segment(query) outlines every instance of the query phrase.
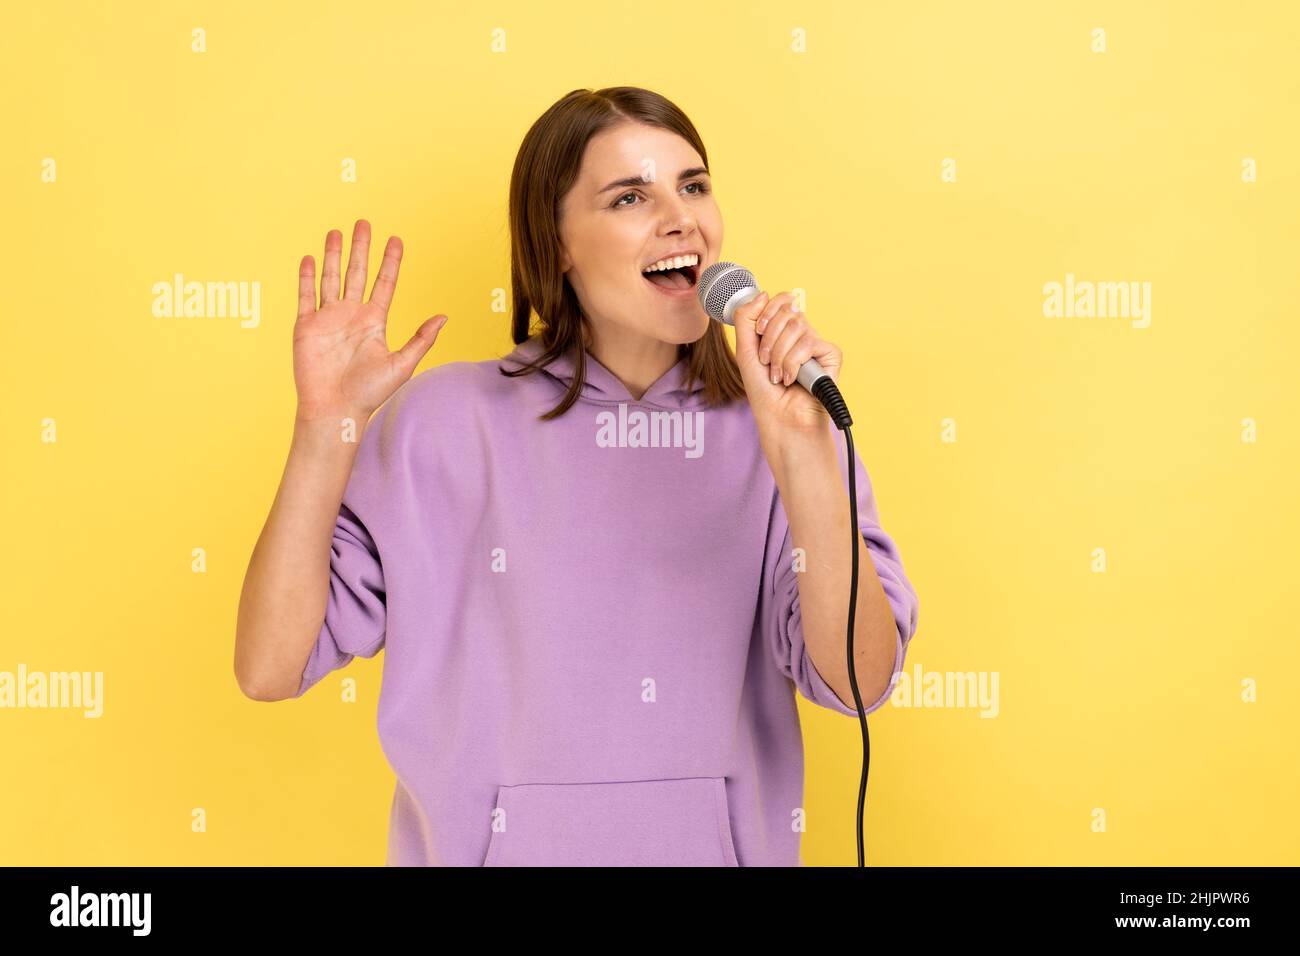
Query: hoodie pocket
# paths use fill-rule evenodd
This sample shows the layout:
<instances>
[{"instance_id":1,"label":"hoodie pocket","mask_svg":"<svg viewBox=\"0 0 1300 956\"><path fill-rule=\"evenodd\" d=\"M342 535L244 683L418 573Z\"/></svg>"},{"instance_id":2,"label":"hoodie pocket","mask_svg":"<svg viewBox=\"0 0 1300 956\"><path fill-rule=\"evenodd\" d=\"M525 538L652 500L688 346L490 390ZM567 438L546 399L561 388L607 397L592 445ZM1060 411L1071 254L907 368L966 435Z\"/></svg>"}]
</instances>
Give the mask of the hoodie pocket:
<instances>
[{"instance_id":1,"label":"hoodie pocket","mask_svg":"<svg viewBox=\"0 0 1300 956\"><path fill-rule=\"evenodd\" d=\"M498 787L490 843L482 866L739 866L734 848L724 777L692 777L686 778L612 782L502 785Z\"/></svg>"}]
</instances>

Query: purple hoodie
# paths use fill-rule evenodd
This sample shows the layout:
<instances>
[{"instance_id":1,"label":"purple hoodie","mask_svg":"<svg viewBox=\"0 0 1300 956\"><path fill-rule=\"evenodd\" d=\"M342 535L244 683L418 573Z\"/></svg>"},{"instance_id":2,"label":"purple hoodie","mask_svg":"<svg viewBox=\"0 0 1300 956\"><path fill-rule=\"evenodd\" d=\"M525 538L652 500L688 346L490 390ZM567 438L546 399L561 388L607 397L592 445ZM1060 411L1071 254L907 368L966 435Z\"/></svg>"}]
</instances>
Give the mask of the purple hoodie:
<instances>
[{"instance_id":1,"label":"purple hoodie","mask_svg":"<svg viewBox=\"0 0 1300 956\"><path fill-rule=\"evenodd\" d=\"M685 389L683 359L635 401L618 378L589 354L581 398L557 420L536 420L560 400L574 374L571 354L532 374L508 379L497 368L541 352L536 336L500 360L445 363L412 377L378 410L364 431L334 531L327 613L296 697L348 661L386 649L378 711L378 736L396 775L386 865L508 866L513 865L799 865L804 752L794 690L815 704L856 717L818 674L803 644L799 598L786 516L747 400L709 408L699 381ZM898 625L896 676L917 623L917 600L892 539L882 530L867 473L857 460L859 523Z\"/></svg>"}]
</instances>

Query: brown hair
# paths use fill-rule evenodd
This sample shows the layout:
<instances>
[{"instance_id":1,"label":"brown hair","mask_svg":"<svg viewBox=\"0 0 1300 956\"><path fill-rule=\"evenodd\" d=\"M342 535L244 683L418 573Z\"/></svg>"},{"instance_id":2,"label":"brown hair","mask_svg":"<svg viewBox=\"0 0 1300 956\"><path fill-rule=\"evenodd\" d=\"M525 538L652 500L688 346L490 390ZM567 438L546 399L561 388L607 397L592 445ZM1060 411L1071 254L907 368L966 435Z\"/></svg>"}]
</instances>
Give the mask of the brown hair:
<instances>
[{"instance_id":1,"label":"brown hair","mask_svg":"<svg viewBox=\"0 0 1300 956\"><path fill-rule=\"evenodd\" d=\"M560 416L576 401L584 384L589 333L575 293L560 268L558 227L561 201L575 184L587 142L600 132L628 122L638 122L675 132L692 145L708 168L707 151L690 119L674 104L653 90L624 86L597 90L573 89L545 111L526 133L513 166L509 196L509 220L511 236L512 338L517 345L529 338L532 312L537 310L542 351L535 362L513 370L499 369L507 377L530 374L574 347L575 377L559 405L539 417L542 421ZM688 390L697 378L704 384L708 404L723 404L746 394L738 366L720 323L711 320L704 335L694 343L679 345L679 358L688 357Z\"/></svg>"}]
</instances>

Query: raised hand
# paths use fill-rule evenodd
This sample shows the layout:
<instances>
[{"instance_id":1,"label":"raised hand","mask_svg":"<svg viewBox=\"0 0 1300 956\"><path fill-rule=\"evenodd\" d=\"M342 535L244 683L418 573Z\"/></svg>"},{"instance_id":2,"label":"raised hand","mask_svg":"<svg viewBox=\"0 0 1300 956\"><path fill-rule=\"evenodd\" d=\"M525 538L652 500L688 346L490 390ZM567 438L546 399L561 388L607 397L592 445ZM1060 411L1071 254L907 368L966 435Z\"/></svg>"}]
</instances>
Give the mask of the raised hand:
<instances>
[{"instance_id":1,"label":"raised hand","mask_svg":"<svg viewBox=\"0 0 1300 956\"><path fill-rule=\"evenodd\" d=\"M448 316L440 313L426 320L400 350L389 352L386 336L387 313L395 290L403 248L400 237L390 236L369 299L363 301L371 236L369 223L362 218L355 223L347 272L340 297L341 231L332 230L327 233L318 305L316 296L315 263L309 254L300 263L299 303L293 338L293 362L299 421L352 416L362 424L410 377L435 340Z\"/></svg>"}]
</instances>

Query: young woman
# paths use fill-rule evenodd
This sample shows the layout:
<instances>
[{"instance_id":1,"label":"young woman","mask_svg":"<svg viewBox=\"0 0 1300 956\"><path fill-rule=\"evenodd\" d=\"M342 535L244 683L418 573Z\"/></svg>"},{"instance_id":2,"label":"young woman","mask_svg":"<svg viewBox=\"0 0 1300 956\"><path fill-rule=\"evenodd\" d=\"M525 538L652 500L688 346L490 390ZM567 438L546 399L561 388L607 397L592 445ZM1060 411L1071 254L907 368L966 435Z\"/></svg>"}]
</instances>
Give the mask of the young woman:
<instances>
[{"instance_id":1,"label":"young woman","mask_svg":"<svg viewBox=\"0 0 1300 956\"><path fill-rule=\"evenodd\" d=\"M818 336L787 293L750 302L735 317L736 352L701 307L692 285L720 256L724 231L701 139L683 112L653 91L620 87L572 92L546 110L524 138L510 182L514 351L496 361L450 362L410 377L447 317L435 315L396 353L386 347L385 326L403 249L390 237L371 296L363 300L371 229L358 220L340 298L340 231L327 234L318 303L313 259L303 258L293 355L299 408L284 478L249 565L239 609L234 670L245 694L261 701L298 697L336 668L386 649L377 727L397 780L390 825L388 865L797 865L804 822L802 741L794 693L842 714L856 716L845 657L851 530L842 437L794 375L810 357L837 379L842 352ZM855 455L861 532L855 670L866 711L884 704L917 625L917 600L892 539L882 530L867 473Z\"/></svg>"}]
</instances>

